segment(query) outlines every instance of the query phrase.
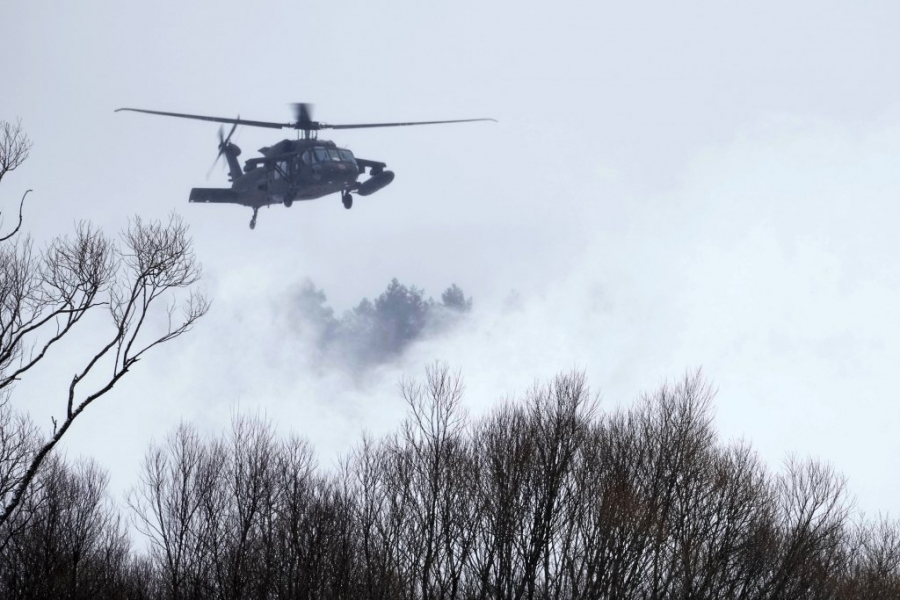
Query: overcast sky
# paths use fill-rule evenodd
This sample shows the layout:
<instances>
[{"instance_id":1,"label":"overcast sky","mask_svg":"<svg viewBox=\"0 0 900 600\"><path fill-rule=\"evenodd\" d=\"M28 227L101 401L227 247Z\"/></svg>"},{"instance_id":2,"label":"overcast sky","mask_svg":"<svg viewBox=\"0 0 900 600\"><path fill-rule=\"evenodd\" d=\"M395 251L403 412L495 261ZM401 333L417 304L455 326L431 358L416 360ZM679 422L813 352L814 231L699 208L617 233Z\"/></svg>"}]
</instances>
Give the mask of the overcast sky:
<instances>
[{"instance_id":1,"label":"overcast sky","mask_svg":"<svg viewBox=\"0 0 900 600\"><path fill-rule=\"evenodd\" d=\"M893 2L428 2L42 2L4 1L0 7L0 120L20 118L35 143L31 159L0 185L0 203L7 209L30 187L26 227L39 241L70 230L74 221L91 220L113 233L133 215L162 218L174 210L190 224L214 308L193 333L143 362L127 381L80 417L65 446L70 456L94 456L111 471L114 489L127 490L148 442L161 439L181 418L217 432L235 410L257 412L312 439L327 466L356 441L361 431L389 432L405 413L395 383L439 359L463 370L473 414L560 371L582 368L607 407L626 406L642 393L698 367L718 389L716 424L724 437L749 439L774 469L789 453L826 460L844 473L864 510L900 512L897 366L900 362L900 235L900 36L900 6ZM314 102L316 118L329 123L491 117L500 123L338 132L325 136L365 158L383 161L397 174L394 184L344 211L338 196L261 211L256 231L248 230L249 209L187 204L189 188L227 185L222 169L204 179L216 152L216 124L112 112L122 106L278 121L291 119L289 102ZM340 373L306 368L303 340L284 334L290 290L309 277L340 311L379 293L394 276L435 296L454 281L476 300L472 321L451 335L427 341L357 385ZM47 425L52 410L61 411L65 374L57 366L21 386L15 401ZM239 128L234 138L246 159L283 136L276 131ZM57 361L78 353L74 344L59 350Z\"/></svg>"}]
</instances>

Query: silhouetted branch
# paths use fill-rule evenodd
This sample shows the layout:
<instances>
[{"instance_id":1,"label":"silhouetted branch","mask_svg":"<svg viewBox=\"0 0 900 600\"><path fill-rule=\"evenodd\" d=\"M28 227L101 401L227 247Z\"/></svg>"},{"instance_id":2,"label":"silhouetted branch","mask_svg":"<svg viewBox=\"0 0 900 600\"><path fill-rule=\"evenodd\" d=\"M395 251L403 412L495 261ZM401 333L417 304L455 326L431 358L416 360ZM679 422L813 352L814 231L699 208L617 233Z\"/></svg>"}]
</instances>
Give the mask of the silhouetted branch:
<instances>
[{"instance_id":1,"label":"silhouetted branch","mask_svg":"<svg viewBox=\"0 0 900 600\"><path fill-rule=\"evenodd\" d=\"M14 300L0 305L0 320L8 324L0 341L0 365L7 364L18 354L25 338L39 333L46 324L57 323L56 331L40 344L40 350L0 380L0 389L9 385L45 357L49 348L65 336L88 311L102 305L108 306L115 327L106 341L73 377L68 388L65 417L55 424L53 434L38 449L0 514L0 525L10 518L49 453L63 437L73 422L90 404L110 391L146 352L183 334L209 309L209 302L201 295L190 289L181 320L173 320L172 305L167 306L168 329L141 343L139 339L152 309L163 295L189 288L199 279L200 269L195 260L185 225L173 216L168 225L136 219L123 237L127 249L122 251L92 228L80 226L75 240L60 239L52 243L39 262L32 259L29 246L0 255L0 266L6 263L8 272L16 274L18 283L13 283L7 296ZM79 398L78 388L108 356L111 360L111 373L105 381ZM100 301L96 298L103 291L109 291L109 300Z\"/></svg>"},{"instance_id":2,"label":"silhouetted branch","mask_svg":"<svg viewBox=\"0 0 900 600\"><path fill-rule=\"evenodd\" d=\"M18 215L18 220L16 225L12 231L7 234L0 236L0 243L10 239L18 233L21 227L23 220L23 211L25 199L32 190L28 189L23 195L20 201Z\"/></svg>"},{"instance_id":3,"label":"silhouetted branch","mask_svg":"<svg viewBox=\"0 0 900 600\"><path fill-rule=\"evenodd\" d=\"M15 124L5 121L0 121L0 181L8 173L16 169L28 158L33 143L22 128L21 118Z\"/></svg>"}]
</instances>

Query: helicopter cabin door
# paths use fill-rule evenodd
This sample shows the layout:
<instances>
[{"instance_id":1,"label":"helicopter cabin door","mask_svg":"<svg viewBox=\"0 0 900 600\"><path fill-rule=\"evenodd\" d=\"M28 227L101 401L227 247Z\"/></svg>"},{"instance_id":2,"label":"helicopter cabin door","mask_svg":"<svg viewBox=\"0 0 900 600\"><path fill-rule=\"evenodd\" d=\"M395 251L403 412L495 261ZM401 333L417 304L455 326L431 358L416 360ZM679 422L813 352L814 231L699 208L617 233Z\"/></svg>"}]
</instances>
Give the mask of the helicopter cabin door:
<instances>
[{"instance_id":1,"label":"helicopter cabin door","mask_svg":"<svg viewBox=\"0 0 900 600\"><path fill-rule=\"evenodd\" d=\"M268 174L269 180L269 189L270 195L282 197L286 195L292 186L293 174L294 169L289 158L284 158L274 162Z\"/></svg>"}]
</instances>

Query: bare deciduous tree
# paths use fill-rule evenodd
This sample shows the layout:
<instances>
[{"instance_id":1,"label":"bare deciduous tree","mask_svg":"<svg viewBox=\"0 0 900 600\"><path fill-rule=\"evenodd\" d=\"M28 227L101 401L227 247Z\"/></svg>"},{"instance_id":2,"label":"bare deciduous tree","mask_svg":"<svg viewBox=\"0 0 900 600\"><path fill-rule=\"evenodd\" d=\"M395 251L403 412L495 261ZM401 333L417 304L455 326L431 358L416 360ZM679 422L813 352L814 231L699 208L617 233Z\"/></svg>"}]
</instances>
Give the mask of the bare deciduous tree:
<instances>
[{"instance_id":1,"label":"bare deciduous tree","mask_svg":"<svg viewBox=\"0 0 900 600\"><path fill-rule=\"evenodd\" d=\"M16 535L10 536L0 553L0 596L13 600L21 600L56 597L79 599L119 597L125 586L131 549L117 512L106 494L107 476L91 461L72 467L53 456L43 466L21 509L14 516Z\"/></svg>"},{"instance_id":2,"label":"bare deciduous tree","mask_svg":"<svg viewBox=\"0 0 900 600\"><path fill-rule=\"evenodd\" d=\"M318 474L310 445L294 437L279 443L271 426L257 419L235 418L229 435L206 439L185 424L146 456L141 482L129 497L138 527L151 541L149 557L128 553L117 518L100 501L104 481L95 468L65 471L54 456L42 469L12 521L2 531L10 541L0 548L0 586L19 591L23 580L44 596L186 599L316 598L433 600L471 598L515 600L644 598L648 600L740 598L744 600L894 598L900 594L900 528L890 520L853 522L843 479L818 462L789 460L781 473L769 474L747 443L718 443L711 424L711 390L696 373L626 409L599 415L580 374L569 374L534 389L520 402L507 402L485 418L470 422L462 409L462 380L444 367L434 367L422 383L407 382L401 389L409 405L409 416L397 434L376 441L366 438L337 473ZM33 434L27 421L18 420L7 437L9 449ZM35 596L7 593L18 600Z\"/></svg>"},{"instance_id":3,"label":"bare deciduous tree","mask_svg":"<svg viewBox=\"0 0 900 600\"><path fill-rule=\"evenodd\" d=\"M270 427L253 420L235 420L230 437L203 442L192 437L190 453L179 444L148 454L149 471L139 492L147 501L140 510L154 520L152 574L140 589L156 589L159 598L360 598L419 600L576 598L583 599L643 598L647 600L740 598L744 600L894 598L900 589L900 529L888 520L857 526L850 521L842 479L818 463L790 461L781 475L769 475L746 443L719 444L711 426L711 390L697 373L658 391L631 408L600 417L580 373L563 375L547 386L536 386L523 401L506 403L480 421L470 422L462 411L462 380L444 367L432 367L423 381L401 385L410 413L397 434L375 441L366 437L338 474L317 475L310 446L294 438L279 445ZM191 573L175 593L163 531L182 532L167 539L191 541L178 554ZM201 484L195 458L214 457ZM194 511L169 510L173 507L196 506Z\"/></svg>"},{"instance_id":4,"label":"bare deciduous tree","mask_svg":"<svg viewBox=\"0 0 900 600\"><path fill-rule=\"evenodd\" d=\"M90 404L110 391L148 351L187 332L208 310L210 303L193 289L201 274L184 223L173 215L167 223L133 220L118 243L86 223L78 225L73 236L58 237L42 249L36 249L30 239L18 239L17 230L0 240L0 404L8 402L15 384L48 356L52 349L90 315L108 314L109 324L103 340L92 350L86 350L81 364L60 399L65 409L52 418L53 432L29 451L24 463L19 452L15 461L0 467L0 526L7 522L23 498L44 460L79 416ZM19 166L27 158L30 142L19 126L0 123L0 176ZM3 433L4 445L16 438L15 428L10 437Z\"/></svg>"},{"instance_id":5,"label":"bare deciduous tree","mask_svg":"<svg viewBox=\"0 0 900 600\"><path fill-rule=\"evenodd\" d=\"M140 477L140 486L129 496L129 504L134 511L136 527L151 541L151 556L158 566L166 597L175 600L195 595L205 578L204 569L213 563L207 557L215 548L209 548L208 524L203 517L204 505L208 505L216 490L216 480L222 467L221 454L207 447L194 428L183 425L170 435L164 447L152 447L145 457Z\"/></svg>"},{"instance_id":6,"label":"bare deciduous tree","mask_svg":"<svg viewBox=\"0 0 900 600\"><path fill-rule=\"evenodd\" d=\"M24 131L20 120L14 124L6 121L0 121L0 182L7 173L19 167L28 157L32 146L32 142ZM27 190L22 196L19 204L18 221L14 228L6 234L0 234L0 242L6 241L18 233L22 223L25 198L31 190Z\"/></svg>"}]
</instances>

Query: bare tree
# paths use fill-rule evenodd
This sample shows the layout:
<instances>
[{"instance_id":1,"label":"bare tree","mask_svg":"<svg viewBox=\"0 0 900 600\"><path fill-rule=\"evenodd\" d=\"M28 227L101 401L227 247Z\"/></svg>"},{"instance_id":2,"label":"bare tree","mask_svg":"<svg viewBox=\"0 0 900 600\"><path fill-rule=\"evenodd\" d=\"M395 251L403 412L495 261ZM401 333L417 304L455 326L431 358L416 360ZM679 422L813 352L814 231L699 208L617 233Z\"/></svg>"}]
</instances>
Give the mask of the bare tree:
<instances>
[{"instance_id":1,"label":"bare tree","mask_svg":"<svg viewBox=\"0 0 900 600\"><path fill-rule=\"evenodd\" d=\"M769 548L770 572L761 587L761 597L824 598L833 596L839 585L839 574L844 571L847 557L845 553L848 543L850 504L846 489L846 481L829 467L820 463L791 458L787 462L785 472L775 480L777 542Z\"/></svg>"},{"instance_id":2,"label":"bare tree","mask_svg":"<svg viewBox=\"0 0 900 600\"><path fill-rule=\"evenodd\" d=\"M109 392L148 351L187 332L208 310L210 303L193 289L201 274L185 224L173 215L167 223L133 220L118 243L87 224L78 225L73 236L58 237L40 250L28 239L18 239L17 230L0 240L0 404L8 400L15 384L49 355L50 351L90 314L107 315L109 326L97 348L86 350L82 363L60 399L65 409L52 418L53 432L29 452L24 464L19 453L14 469L0 468L6 475L0 486L0 526L6 523L23 498L44 460L88 405ZM19 166L27 157L31 144L18 125L14 126L0 123L0 176ZM179 300L181 291L187 296Z\"/></svg>"},{"instance_id":3,"label":"bare tree","mask_svg":"<svg viewBox=\"0 0 900 600\"><path fill-rule=\"evenodd\" d=\"M529 516L528 496L532 478L535 449L534 441L529 432L527 415L523 407L507 404L498 408L484 421L477 425L474 437L474 452L479 458L478 477L479 509L478 536L470 563L474 580L471 584L472 590L479 598L514 598L522 570L520 537L523 533Z\"/></svg>"},{"instance_id":4,"label":"bare tree","mask_svg":"<svg viewBox=\"0 0 900 600\"><path fill-rule=\"evenodd\" d=\"M293 437L283 444L275 443L273 428L260 420L235 417L230 436L224 439L201 440L193 429L182 425L169 439L165 447L154 448L147 454L140 485L129 495L138 528L149 536L152 544L151 562L164 598L194 598L240 599L249 598L353 598L356 578L356 537L350 498L335 478L314 474L313 456L307 443Z\"/></svg>"},{"instance_id":5,"label":"bare tree","mask_svg":"<svg viewBox=\"0 0 900 600\"><path fill-rule=\"evenodd\" d=\"M83 463L73 468L52 456L43 466L38 477L38 484L32 487L20 510L15 513L12 521L21 521L16 532L0 552L0 596L12 600L54 597L78 599L119 597L125 583L130 550L125 533L117 513L106 493L108 477L93 463Z\"/></svg>"},{"instance_id":6,"label":"bare tree","mask_svg":"<svg viewBox=\"0 0 900 600\"><path fill-rule=\"evenodd\" d=\"M200 270L194 258L185 225L175 216L166 224L135 219L123 235L124 247L119 246L89 226L79 226L74 239L60 238L51 243L39 256L35 256L30 243L0 248L0 272L3 276L0 300L0 391L4 391L47 356L49 350L69 333L91 311L104 306L111 318L110 330L101 346L86 357L80 371L71 379L65 398L65 410L58 421L54 416L52 434L32 456L27 469L16 483L0 514L0 525L9 518L44 459L78 417L90 404L110 391L149 350L187 332L208 309L209 304L204 297L191 291L182 305L173 300L164 308L165 324L155 331L151 323L155 307L174 292L190 288L199 278Z\"/></svg>"},{"instance_id":7,"label":"bare tree","mask_svg":"<svg viewBox=\"0 0 900 600\"><path fill-rule=\"evenodd\" d=\"M358 582L373 600L386 600L403 596L402 590L408 588L400 558L400 541L405 525L400 498L391 492L393 472L390 449L385 441L378 442L365 435L360 445L353 453L345 467L346 488L354 499L353 516L358 532L361 575Z\"/></svg>"},{"instance_id":8,"label":"bare tree","mask_svg":"<svg viewBox=\"0 0 900 600\"><path fill-rule=\"evenodd\" d=\"M210 547L209 525L203 517L204 505L209 506L210 498L215 496L217 483L223 464L221 453L206 446L195 429L183 424L168 437L165 446L151 448L145 457L140 478L140 485L129 496L129 504L133 509L137 528L148 537L151 544L151 556L158 568L165 597L175 600L195 596L198 587L203 588L207 575L203 570L211 564L207 556L216 550Z\"/></svg>"},{"instance_id":9,"label":"bare tree","mask_svg":"<svg viewBox=\"0 0 900 600\"><path fill-rule=\"evenodd\" d=\"M206 496L210 501L201 506L201 517L203 521L214 567L212 572L218 597L230 600L237 600L246 596L246 590L260 579L265 579L265 548L258 542L264 533L276 504L275 475L273 471L278 454L271 427L261 420L236 417L232 423L231 435L226 444L211 445L211 455L217 449L222 457L215 463L221 467L217 470L218 477L211 477L211 493Z\"/></svg>"},{"instance_id":10,"label":"bare tree","mask_svg":"<svg viewBox=\"0 0 900 600\"><path fill-rule=\"evenodd\" d=\"M0 400L0 501L5 501L12 496L28 469L31 459L40 445L40 436L37 428L25 414L14 412L8 400ZM26 515L20 515L19 519L11 519L0 525L0 553L28 524L29 520Z\"/></svg>"},{"instance_id":11,"label":"bare tree","mask_svg":"<svg viewBox=\"0 0 900 600\"><path fill-rule=\"evenodd\" d=\"M900 523L881 517L876 522L862 522L852 534L849 552L849 563L844 572L838 597L842 599L863 598L874 600L886 600L900 597Z\"/></svg>"},{"instance_id":12,"label":"bare tree","mask_svg":"<svg viewBox=\"0 0 900 600\"><path fill-rule=\"evenodd\" d=\"M742 600L895 598L900 585L900 529L891 521L851 523L842 479L818 463L790 461L783 474L769 475L747 443L719 444L711 425L711 390L696 373L673 386L665 386L630 409L599 416L581 375L571 373L532 390L521 402L508 402L480 421L470 422L462 411L462 380L444 367L431 367L423 383L407 382L401 386L410 414L397 433L376 441L366 437L337 476L317 474L311 448L296 437L277 444L271 427L252 419L235 419L230 436L204 441L183 426L164 448L151 451L140 490L139 523L155 545L149 564L130 561L131 588L156 598L356 598L426 600L461 598L696 599L738 598Z\"/></svg>"},{"instance_id":13,"label":"bare tree","mask_svg":"<svg viewBox=\"0 0 900 600\"><path fill-rule=\"evenodd\" d=\"M420 598L459 598L463 569L468 561L474 540L473 516L476 500L475 490L468 484L474 462L465 436L466 416L461 406L463 387L461 377L444 365L432 365L426 371L426 382L405 381L400 388L409 408L410 417L402 426L400 435L391 446L392 463L398 467L398 477L390 478L396 484L395 493L404 500L408 535L403 542Z\"/></svg>"},{"instance_id":14,"label":"bare tree","mask_svg":"<svg viewBox=\"0 0 900 600\"><path fill-rule=\"evenodd\" d=\"M21 122L19 119L15 124L5 121L0 121L0 182L7 173L19 167L28 157L32 146L32 142L22 128ZM15 235L20 229L22 222L24 202L27 195L31 190L27 190L22 196L19 205L18 221L14 228L8 233L0 235L0 242L6 241Z\"/></svg>"}]
</instances>

